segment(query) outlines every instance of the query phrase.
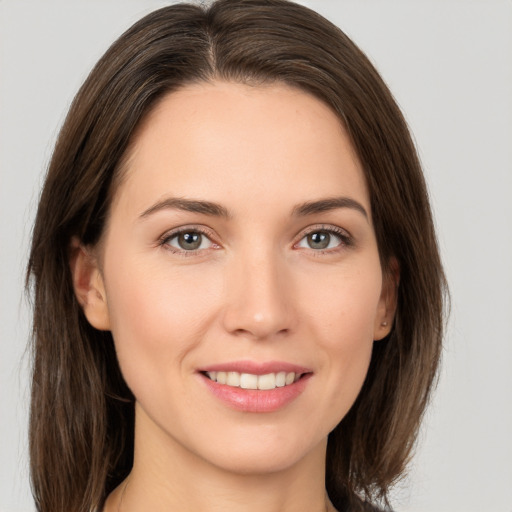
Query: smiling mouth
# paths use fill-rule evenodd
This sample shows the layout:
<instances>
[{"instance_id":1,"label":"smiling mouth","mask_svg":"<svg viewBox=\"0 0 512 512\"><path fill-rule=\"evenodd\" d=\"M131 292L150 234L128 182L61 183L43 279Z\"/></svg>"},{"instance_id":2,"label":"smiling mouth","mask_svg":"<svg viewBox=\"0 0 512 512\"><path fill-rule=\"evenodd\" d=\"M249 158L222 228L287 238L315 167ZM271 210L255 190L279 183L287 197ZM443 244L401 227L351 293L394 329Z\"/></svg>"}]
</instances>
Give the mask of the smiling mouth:
<instances>
[{"instance_id":1,"label":"smiling mouth","mask_svg":"<svg viewBox=\"0 0 512 512\"><path fill-rule=\"evenodd\" d=\"M306 374L291 372L286 372L270 373L262 375L258 375L247 373L242 373L231 371L207 371L209 372L201 372L212 381L231 387L252 390L270 390L288 386L296 382Z\"/></svg>"}]
</instances>

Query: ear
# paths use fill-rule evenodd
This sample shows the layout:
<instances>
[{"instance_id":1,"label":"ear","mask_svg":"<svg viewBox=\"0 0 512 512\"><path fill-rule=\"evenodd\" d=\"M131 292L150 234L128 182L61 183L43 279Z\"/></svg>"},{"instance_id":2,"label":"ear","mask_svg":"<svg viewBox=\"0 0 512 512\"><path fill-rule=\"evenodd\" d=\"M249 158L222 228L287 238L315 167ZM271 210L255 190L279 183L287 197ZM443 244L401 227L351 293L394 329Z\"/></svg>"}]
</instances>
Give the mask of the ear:
<instances>
[{"instance_id":1,"label":"ear","mask_svg":"<svg viewBox=\"0 0 512 512\"><path fill-rule=\"evenodd\" d=\"M396 311L398 290L400 275L400 271L398 261L394 257L389 261L388 270L383 274L383 279L381 295L378 306L374 326L374 341L384 339L391 331Z\"/></svg>"},{"instance_id":2,"label":"ear","mask_svg":"<svg viewBox=\"0 0 512 512\"><path fill-rule=\"evenodd\" d=\"M98 263L97 258L90 250L83 246L77 238L73 238L70 245L70 252L69 261L74 290L78 301L82 307L85 315L90 324L97 329L102 330L110 330L110 323L105 290L103 279Z\"/></svg>"}]
</instances>

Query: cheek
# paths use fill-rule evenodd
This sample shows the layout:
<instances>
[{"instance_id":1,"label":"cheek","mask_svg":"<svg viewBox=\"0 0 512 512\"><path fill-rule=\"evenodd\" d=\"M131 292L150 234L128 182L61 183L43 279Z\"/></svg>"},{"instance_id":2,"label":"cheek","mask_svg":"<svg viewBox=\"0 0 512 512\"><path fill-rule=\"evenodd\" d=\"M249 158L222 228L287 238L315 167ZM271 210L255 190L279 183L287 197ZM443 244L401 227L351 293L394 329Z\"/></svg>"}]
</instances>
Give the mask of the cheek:
<instances>
[{"instance_id":1,"label":"cheek","mask_svg":"<svg viewBox=\"0 0 512 512\"><path fill-rule=\"evenodd\" d=\"M319 339L328 344L333 349L344 347L357 349L358 345L365 341L373 342L374 324L381 296L382 286L382 277L379 262L371 259L363 264L341 266L337 269L330 268L326 271L320 271L315 274L308 272L307 279L303 281L300 287L303 291L301 301L305 306L304 311L319 331Z\"/></svg>"},{"instance_id":2,"label":"cheek","mask_svg":"<svg viewBox=\"0 0 512 512\"><path fill-rule=\"evenodd\" d=\"M322 397L324 404L323 410L328 414L323 419L332 429L336 426L353 404L364 382L369 366L373 346L374 324L380 299L382 281L380 265L366 265L364 271L346 268L337 272L331 272L328 277L316 276L314 287L309 286L307 307L311 336L315 338L319 351L323 356L322 364L326 369L323 387L327 392Z\"/></svg>"},{"instance_id":3,"label":"cheek","mask_svg":"<svg viewBox=\"0 0 512 512\"><path fill-rule=\"evenodd\" d=\"M197 280L197 272L193 272L192 267L177 270L168 265L143 263L142 258L135 257L115 260L117 264L110 265L106 287L111 328L121 369L127 382L134 392L136 388L153 389L181 371L181 361L200 341L210 318L216 299L213 276L202 276L201 280ZM141 379L145 379L143 385L139 386Z\"/></svg>"}]
</instances>

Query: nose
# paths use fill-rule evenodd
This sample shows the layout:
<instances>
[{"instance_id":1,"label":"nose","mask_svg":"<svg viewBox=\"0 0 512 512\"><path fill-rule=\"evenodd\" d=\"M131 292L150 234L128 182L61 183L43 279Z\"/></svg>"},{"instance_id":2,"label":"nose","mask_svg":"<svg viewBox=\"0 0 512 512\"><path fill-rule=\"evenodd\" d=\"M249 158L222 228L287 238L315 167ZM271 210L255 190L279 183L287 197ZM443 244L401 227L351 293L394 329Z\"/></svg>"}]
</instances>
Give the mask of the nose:
<instances>
[{"instance_id":1,"label":"nose","mask_svg":"<svg viewBox=\"0 0 512 512\"><path fill-rule=\"evenodd\" d=\"M293 294L293 283L285 262L268 250L265 254L254 254L238 258L227 272L226 283L226 300L223 318L224 328L230 333L237 336L260 340L267 339L288 334L294 330L297 319L291 298Z\"/></svg>"}]
</instances>

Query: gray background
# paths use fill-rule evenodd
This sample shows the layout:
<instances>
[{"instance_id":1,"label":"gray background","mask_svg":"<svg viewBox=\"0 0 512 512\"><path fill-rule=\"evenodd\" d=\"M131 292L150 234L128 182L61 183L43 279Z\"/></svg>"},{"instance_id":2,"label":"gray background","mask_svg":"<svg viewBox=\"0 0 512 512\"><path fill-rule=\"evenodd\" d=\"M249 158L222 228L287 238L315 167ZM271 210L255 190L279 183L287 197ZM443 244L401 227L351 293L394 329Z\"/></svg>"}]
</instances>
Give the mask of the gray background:
<instances>
[{"instance_id":1,"label":"gray background","mask_svg":"<svg viewBox=\"0 0 512 512\"><path fill-rule=\"evenodd\" d=\"M312 0L303 2L327 16L350 35L377 65L402 107L414 133L427 176L453 302L440 383L426 419L409 477L394 491L393 502L397 512L512 512L512 105L512 2L495 0L365 0ZM72 97L90 69L113 39L139 17L169 2L150 0L99 0L49 1L0 0L0 405L0 512L33 511L28 484L26 428L28 395L28 356L24 355L29 328L29 308L23 296L23 273L40 184L56 135Z\"/></svg>"}]
</instances>

